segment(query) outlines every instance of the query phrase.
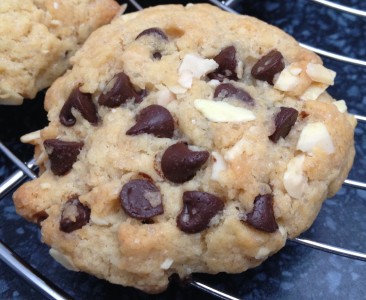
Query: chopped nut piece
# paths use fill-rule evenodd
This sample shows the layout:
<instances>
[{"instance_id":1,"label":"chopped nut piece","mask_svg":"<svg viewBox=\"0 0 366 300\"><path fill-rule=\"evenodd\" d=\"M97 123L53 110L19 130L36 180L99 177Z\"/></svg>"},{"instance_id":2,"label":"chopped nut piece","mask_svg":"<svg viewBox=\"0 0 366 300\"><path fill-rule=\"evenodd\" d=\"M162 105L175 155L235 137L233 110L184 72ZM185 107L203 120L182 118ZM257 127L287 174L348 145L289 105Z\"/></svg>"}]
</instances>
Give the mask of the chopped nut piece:
<instances>
[{"instance_id":1,"label":"chopped nut piece","mask_svg":"<svg viewBox=\"0 0 366 300\"><path fill-rule=\"evenodd\" d=\"M270 249L269 249L265 247L260 247L255 257L257 259L262 259L268 257L268 256L270 253Z\"/></svg>"},{"instance_id":2,"label":"chopped nut piece","mask_svg":"<svg viewBox=\"0 0 366 300\"><path fill-rule=\"evenodd\" d=\"M72 261L69 257L63 254L57 250L53 248L52 247L49 251L49 254L59 263L67 269L71 271L79 271Z\"/></svg>"},{"instance_id":3,"label":"chopped nut piece","mask_svg":"<svg viewBox=\"0 0 366 300\"><path fill-rule=\"evenodd\" d=\"M320 83L314 83L310 85L310 86L304 93L301 97L300 95L300 99L306 101L310 101L315 100L327 89L328 85Z\"/></svg>"},{"instance_id":4,"label":"chopped nut piece","mask_svg":"<svg viewBox=\"0 0 366 300\"><path fill-rule=\"evenodd\" d=\"M212 170L211 177L212 180L218 180L219 178L220 173L226 169L226 164L222 156L217 152L212 152L211 154L213 158L214 162L212 166Z\"/></svg>"},{"instance_id":5,"label":"chopped nut piece","mask_svg":"<svg viewBox=\"0 0 366 300\"><path fill-rule=\"evenodd\" d=\"M292 65L290 65L284 69L280 74L275 82L274 87L275 88L282 91L290 91L295 89L300 82L301 78L298 76L300 74L298 71L299 68ZM297 75L293 75L296 74L298 74Z\"/></svg>"},{"instance_id":6,"label":"chopped nut piece","mask_svg":"<svg viewBox=\"0 0 366 300\"><path fill-rule=\"evenodd\" d=\"M169 89L165 88L156 93L157 104L162 106L166 106L167 105L172 101L176 99L176 98L175 94L170 91Z\"/></svg>"},{"instance_id":7,"label":"chopped nut piece","mask_svg":"<svg viewBox=\"0 0 366 300\"><path fill-rule=\"evenodd\" d=\"M171 266L173 264L174 260L170 258L166 258L168 259L165 259L163 263L160 266L160 268L164 270L168 270Z\"/></svg>"},{"instance_id":8,"label":"chopped nut piece","mask_svg":"<svg viewBox=\"0 0 366 300\"><path fill-rule=\"evenodd\" d=\"M301 155L295 157L288 163L286 172L284 174L283 180L284 186L286 190L290 196L297 199L301 199L302 196L307 188L308 184L308 179L303 173L303 164L305 159L305 155Z\"/></svg>"},{"instance_id":9,"label":"chopped nut piece","mask_svg":"<svg viewBox=\"0 0 366 300\"><path fill-rule=\"evenodd\" d=\"M38 139L40 139L40 130L38 130L33 132L32 132L24 135L20 138L22 143L30 143Z\"/></svg>"},{"instance_id":10,"label":"chopped nut piece","mask_svg":"<svg viewBox=\"0 0 366 300\"><path fill-rule=\"evenodd\" d=\"M216 122L244 122L251 121L255 119L255 115L249 110L241 107L237 107L222 101L215 101L203 99L195 99L194 104L195 108L201 112L205 117L211 121Z\"/></svg>"},{"instance_id":11,"label":"chopped nut piece","mask_svg":"<svg viewBox=\"0 0 366 300\"><path fill-rule=\"evenodd\" d=\"M341 113L347 112L347 106L345 101L344 100L341 100L337 101L333 102L333 103Z\"/></svg>"},{"instance_id":12,"label":"chopped nut piece","mask_svg":"<svg viewBox=\"0 0 366 300\"><path fill-rule=\"evenodd\" d=\"M302 131L300 135L297 145L297 149L307 153L312 154L315 148L319 148L328 154L331 154L335 152L335 149L333 144L332 139L325 125L319 121L315 123L311 123L306 125Z\"/></svg>"},{"instance_id":13,"label":"chopped nut piece","mask_svg":"<svg viewBox=\"0 0 366 300\"><path fill-rule=\"evenodd\" d=\"M182 87L187 88L191 88L193 78L199 78L204 75L216 69L219 65L212 59L206 59L194 54L186 54L179 68L179 78L178 82Z\"/></svg>"},{"instance_id":14,"label":"chopped nut piece","mask_svg":"<svg viewBox=\"0 0 366 300\"><path fill-rule=\"evenodd\" d=\"M224 156L226 161L231 161L235 159L238 156L243 153L245 147L248 142L248 141L243 138L236 142L235 145L230 148L226 151L225 156Z\"/></svg>"},{"instance_id":15,"label":"chopped nut piece","mask_svg":"<svg viewBox=\"0 0 366 300\"><path fill-rule=\"evenodd\" d=\"M326 68L322 65L321 64L317 64L309 63L307 66L306 72L309 77L314 81L327 84L329 85L333 85L334 83L334 79L336 75L336 72Z\"/></svg>"}]
</instances>

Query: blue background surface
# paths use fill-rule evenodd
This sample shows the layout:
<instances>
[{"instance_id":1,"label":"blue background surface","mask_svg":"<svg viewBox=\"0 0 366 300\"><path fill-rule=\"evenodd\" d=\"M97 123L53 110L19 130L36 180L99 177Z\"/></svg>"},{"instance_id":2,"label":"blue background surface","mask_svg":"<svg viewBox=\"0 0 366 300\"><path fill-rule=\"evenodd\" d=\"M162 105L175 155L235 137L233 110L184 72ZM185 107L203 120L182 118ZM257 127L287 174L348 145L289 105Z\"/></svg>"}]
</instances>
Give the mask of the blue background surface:
<instances>
[{"instance_id":1,"label":"blue background surface","mask_svg":"<svg viewBox=\"0 0 366 300\"><path fill-rule=\"evenodd\" d=\"M289 242L285 248L258 267L238 275L195 275L194 277L212 286L239 298L248 299L356 299L366 298L366 262L359 261L328 254ZM36 225L28 223L16 215L10 196L0 200L0 238L40 272L76 299L215 299L189 286L173 285L163 294L150 296L134 289L116 286L82 273L75 273L66 270L55 262L48 254L48 247L41 243L39 231ZM243 13L255 16L285 30L301 42L351 57L366 59L366 19L335 11L305 0L281 1L253 1L246 0L234 7ZM326 201L314 225L302 236L318 241L359 251L366 252L366 191L343 187L335 197ZM42 107L44 92L40 92L36 101L26 103L21 107L0 107L0 140L24 160L30 159L33 151L32 147L19 144L19 137L26 133L43 127L47 121ZM366 115L366 69L364 68L324 59L325 65L337 71L336 85L328 90L337 99L346 99L350 113ZM44 299L41 295L31 288L4 264L0 260L0 299ZM358 124L355 134L357 152L355 165L348 178L366 181L366 133L366 124ZM0 181L4 180L16 168L0 153ZM366 10L366 1L344 0L339 3ZM178 1L155 1L153 3L165 3ZM145 6L152 1L139 1Z\"/></svg>"}]
</instances>

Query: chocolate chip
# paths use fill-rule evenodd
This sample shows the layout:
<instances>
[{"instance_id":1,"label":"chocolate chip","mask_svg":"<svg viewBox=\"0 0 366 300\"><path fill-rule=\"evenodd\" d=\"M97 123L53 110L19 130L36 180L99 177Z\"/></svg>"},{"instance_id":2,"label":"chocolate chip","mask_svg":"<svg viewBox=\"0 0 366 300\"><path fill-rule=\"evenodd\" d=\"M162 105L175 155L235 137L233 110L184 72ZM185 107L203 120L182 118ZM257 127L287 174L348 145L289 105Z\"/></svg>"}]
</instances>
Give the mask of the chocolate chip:
<instances>
[{"instance_id":1,"label":"chocolate chip","mask_svg":"<svg viewBox=\"0 0 366 300\"><path fill-rule=\"evenodd\" d=\"M91 212L90 208L84 205L80 202L78 198L70 198L64 205L61 214L60 226L59 229L64 232L69 233L79 229L89 223L90 217L90 212Z\"/></svg>"},{"instance_id":2,"label":"chocolate chip","mask_svg":"<svg viewBox=\"0 0 366 300\"><path fill-rule=\"evenodd\" d=\"M158 105L150 105L140 111L136 118L136 124L132 127L125 133L128 135L137 135L145 133L151 134L157 137L162 138L172 138L174 131L174 120L172 116L168 110L162 106Z\"/></svg>"},{"instance_id":3,"label":"chocolate chip","mask_svg":"<svg viewBox=\"0 0 366 300\"><path fill-rule=\"evenodd\" d=\"M217 86L214 93L214 98L234 98L240 100L249 104L253 104L254 103L252 98L247 92L242 89L238 88L233 85L229 83L224 83Z\"/></svg>"},{"instance_id":4,"label":"chocolate chip","mask_svg":"<svg viewBox=\"0 0 366 300\"><path fill-rule=\"evenodd\" d=\"M44 141L44 146L49 158L51 164L51 168L52 172L56 175L64 175L70 171L78 156L83 146L83 142L74 142L64 141L56 139L49 139Z\"/></svg>"},{"instance_id":5,"label":"chocolate chip","mask_svg":"<svg viewBox=\"0 0 366 300\"><path fill-rule=\"evenodd\" d=\"M225 78L233 80L237 80L238 79L236 71L237 64L236 55L236 50L234 46L231 46L224 48L218 55L213 58L218 64L219 66L215 71L207 75L211 79L215 79L221 81L223 81Z\"/></svg>"},{"instance_id":6,"label":"chocolate chip","mask_svg":"<svg viewBox=\"0 0 366 300\"><path fill-rule=\"evenodd\" d=\"M110 89L101 94L98 101L99 104L105 106L112 108L117 107L125 103L129 100L133 100L135 104L136 103L140 103L145 95L146 95L144 90L139 93L135 91L132 85L128 76L124 72L118 73L120 74L115 75L113 79L107 85Z\"/></svg>"},{"instance_id":7,"label":"chocolate chip","mask_svg":"<svg viewBox=\"0 0 366 300\"><path fill-rule=\"evenodd\" d=\"M74 88L61 110L59 117L61 124L68 127L72 126L76 123L76 119L72 113L72 108L74 108L80 112L84 119L88 121L93 125L97 125L99 119L96 108L92 100L92 95L89 93L82 93L78 87Z\"/></svg>"},{"instance_id":8,"label":"chocolate chip","mask_svg":"<svg viewBox=\"0 0 366 300\"><path fill-rule=\"evenodd\" d=\"M179 142L167 148L163 155L161 159L161 168L164 175L167 179L175 183L182 183L187 181L193 178L197 172L207 160L209 156L209 152L205 151L191 151L185 143Z\"/></svg>"},{"instance_id":9,"label":"chocolate chip","mask_svg":"<svg viewBox=\"0 0 366 300\"><path fill-rule=\"evenodd\" d=\"M184 232L189 233L196 233L206 229L211 219L220 211L224 208L224 202L218 197L212 194L203 192L195 191L187 191L183 193L183 209L177 217L177 224L178 228Z\"/></svg>"},{"instance_id":10,"label":"chocolate chip","mask_svg":"<svg viewBox=\"0 0 366 300\"><path fill-rule=\"evenodd\" d=\"M122 207L126 214L134 218L141 220L147 220L157 215L163 214L164 210L163 209L161 195L159 190L151 181L143 179L135 179L130 181L124 185L120 194L120 198Z\"/></svg>"},{"instance_id":11,"label":"chocolate chip","mask_svg":"<svg viewBox=\"0 0 366 300\"><path fill-rule=\"evenodd\" d=\"M266 81L273 86L273 80L275 75L283 70L285 66L283 57L281 53L277 50L272 50L261 58L257 62L252 68L251 73L253 77L259 80Z\"/></svg>"},{"instance_id":12,"label":"chocolate chip","mask_svg":"<svg viewBox=\"0 0 366 300\"><path fill-rule=\"evenodd\" d=\"M41 223L46 220L49 216L45 211L40 211L33 215L34 220L35 219L38 226L41 226Z\"/></svg>"},{"instance_id":13,"label":"chocolate chip","mask_svg":"<svg viewBox=\"0 0 366 300\"><path fill-rule=\"evenodd\" d=\"M276 231L278 228L275 218L273 208L273 196L270 194L266 194L264 195L260 195L255 198L254 202L254 206L253 211L247 214L246 221L248 224L259 230L271 233Z\"/></svg>"},{"instance_id":14,"label":"chocolate chip","mask_svg":"<svg viewBox=\"0 0 366 300\"><path fill-rule=\"evenodd\" d=\"M297 119L298 115L298 111L296 109L287 107L280 107L280 112L276 115L275 120L275 130L273 134L269 136L270 140L276 143L279 139L280 137L285 138L289 133L292 127L295 123Z\"/></svg>"},{"instance_id":15,"label":"chocolate chip","mask_svg":"<svg viewBox=\"0 0 366 300\"><path fill-rule=\"evenodd\" d=\"M136 40L142 37L143 36L148 35L152 35L156 36L165 40L168 40L168 38L166 34L159 28L155 27L151 28L150 28L143 31L136 37Z\"/></svg>"},{"instance_id":16,"label":"chocolate chip","mask_svg":"<svg viewBox=\"0 0 366 300\"><path fill-rule=\"evenodd\" d=\"M153 54L153 58L156 60L161 60L162 56L163 55L159 52L154 52Z\"/></svg>"}]
</instances>

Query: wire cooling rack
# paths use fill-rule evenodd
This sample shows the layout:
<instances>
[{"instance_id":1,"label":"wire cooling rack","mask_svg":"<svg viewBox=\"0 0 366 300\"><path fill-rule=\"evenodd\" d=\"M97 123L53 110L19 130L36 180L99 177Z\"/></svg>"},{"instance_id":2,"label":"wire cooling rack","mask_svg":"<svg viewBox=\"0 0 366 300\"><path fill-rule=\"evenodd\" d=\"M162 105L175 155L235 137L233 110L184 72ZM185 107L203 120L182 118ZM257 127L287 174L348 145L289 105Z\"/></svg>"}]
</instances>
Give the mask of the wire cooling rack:
<instances>
[{"instance_id":1,"label":"wire cooling rack","mask_svg":"<svg viewBox=\"0 0 366 300\"><path fill-rule=\"evenodd\" d=\"M301 257L311 252L307 247L332 253L325 256L327 271L323 272L322 266L314 267L314 276L319 276L319 280L329 284L328 290L324 289L320 294L309 292L308 297L300 293L298 298L312 298L316 295L323 296L337 295L341 298L347 294L351 298L365 295L366 289L360 289L356 284L351 288L356 289L356 293L350 289L343 294L337 290L341 285L340 280L344 280L337 269L338 261L333 260L334 255L349 257L342 260L343 265L350 265L349 277L355 282L359 282L360 276L366 276L365 272L358 273L357 269L366 269L366 247L364 236L360 231L366 231L366 218L361 217L366 215L365 202L365 163L364 154L366 145L365 136L366 116L362 113L366 98L361 99L353 99L356 104L348 103L350 111L355 114L358 124L356 131L356 157L355 166L350 173L350 177L358 180L348 179L344 182L344 187L334 199L328 200L330 204L325 206L326 213L344 214L343 210L350 210L355 209L355 202L348 200L339 210L338 203L344 198L356 200L357 204L356 210L361 216L356 214L337 219L341 224L335 225L322 210L320 218L325 225L325 229L318 222L302 237L289 242L284 251L283 257L265 263L254 271L248 271L249 275L236 275L194 276L183 289L203 290L207 294L196 294L192 292L185 292L179 296L185 298L194 295L203 299L214 297L222 299L254 299L267 298L271 295L277 298L290 298L297 293L285 292L297 286L287 277L297 277L292 272L292 265L282 267L282 262L292 258L286 256L286 249L290 248L295 260L299 258L295 251L300 251ZM41 274L26 261L16 254L3 240L3 236L0 234L0 260L12 269L15 274L29 283L31 287L50 299L88 299L74 291L69 295L67 287L58 285L57 281L48 279L47 268L41 268L47 272ZM35 178L36 167L33 159L24 164L21 159L24 151L16 149L16 156L0 141L0 157L10 159L13 165L1 166L0 168L7 168L5 175L15 168L14 173L6 177L0 185L0 201L10 197L8 193L25 180ZM335 31L326 37L330 39L334 39L337 43L327 45L333 50L328 51L306 44L301 45L319 54L324 58L327 65L346 72L352 68L361 68L366 67L366 61L348 56L352 52L342 37L334 36L339 33ZM290 12L287 18L291 18L291 11L293 4L287 4L279 9L280 1L248 1L232 0L224 1L210 0L209 2L229 12L251 14L267 21L266 16L286 9ZM358 2L350 0L343 4L322 0L301 0L309 2L304 6L306 11L308 5L319 6L319 14L315 18L331 19L337 13L332 10L337 10L347 24L354 21L358 24L365 21L366 13L365 8L359 9L347 6ZM365 85L364 76L353 78L345 75L340 71L342 91L337 93L351 98L356 94L357 87L356 83ZM319 32L310 33L305 29L301 30L304 20L300 20L291 27L287 27L286 23L274 24L294 34L298 33L300 39L307 40ZM117 297L106 296L105 299L117 298L122 299L147 299L151 297L138 292L134 292L130 289L111 287L121 294ZM285 269L280 277L281 283L279 287L286 291L282 293L264 291L272 284L276 285L273 277L264 274L273 272L275 268ZM342 231L340 226L351 224L347 227L352 227L357 221L357 231L344 229L342 235L354 235L346 242L337 236L333 237L332 231ZM129 11L139 10L152 4L163 3L164 1L153 2L130 0ZM340 34L348 34L346 42L359 30L365 41L364 28L359 28L355 31L348 26ZM312 239L314 231L330 230L323 235L328 242L320 242ZM32 292L29 297L13 292L12 298L31 299L39 299L40 295ZM302 262L295 261L295 269L301 272ZM0 276L0 297L5 294ZM161 299L172 299L171 294L161 295ZM247 282L263 282L258 287ZM308 15L304 11L307 21L312 22L312 17ZM101 293L97 291L92 298L96 300ZM266 12L261 9L262 4L269 8ZM88 276L76 274L86 280L90 280ZM240 288L240 284L248 285L247 289ZM94 281L88 284L88 289L98 280ZM182 289L182 286L174 286L173 289ZM263 2L258 4L248 5L253 2ZM340 50L346 50L341 54L336 54ZM4 212L0 210L0 219ZM33 243L41 243L34 239ZM307 258L311 262L311 258L305 257L304 262ZM311 278L304 278L305 282ZM339 240L339 245L334 247ZM362 55L366 56L365 50ZM361 74L365 73L363 68ZM4 228L0 233L4 233Z\"/></svg>"}]
</instances>

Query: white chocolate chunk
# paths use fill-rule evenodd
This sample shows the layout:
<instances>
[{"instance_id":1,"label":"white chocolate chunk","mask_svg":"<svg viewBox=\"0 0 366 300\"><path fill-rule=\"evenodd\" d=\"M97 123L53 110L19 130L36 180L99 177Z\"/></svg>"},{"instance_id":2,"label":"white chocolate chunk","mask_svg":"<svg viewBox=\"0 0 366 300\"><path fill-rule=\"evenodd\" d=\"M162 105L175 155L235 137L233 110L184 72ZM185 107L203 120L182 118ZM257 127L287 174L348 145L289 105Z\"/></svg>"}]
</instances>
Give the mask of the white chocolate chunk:
<instances>
[{"instance_id":1,"label":"white chocolate chunk","mask_svg":"<svg viewBox=\"0 0 366 300\"><path fill-rule=\"evenodd\" d=\"M327 89L328 85L320 83L314 83L309 86L309 87L304 93L304 94L300 96L300 99L306 101L313 101L315 100Z\"/></svg>"},{"instance_id":2,"label":"white chocolate chunk","mask_svg":"<svg viewBox=\"0 0 366 300\"><path fill-rule=\"evenodd\" d=\"M288 163L286 172L284 174L283 180L284 186L288 194L292 197L297 199L301 199L308 186L308 181L307 177L303 174L303 164L305 159L305 155L301 155L295 157Z\"/></svg>"},{"instance_id":3,"label":"white chocolate chunk","mask_svg":"<svg viewBox=\"0 0 366 300\"><path fill-rule=\"evenodd\" d=\"M178 83L183 87L189 89L192 85L193 78L200 78L208 73L213 71L218 68L218 64L212 59L206 59L194 54L187 54L183 59L178 71L179 75Z\"/></svg>"},{"instance_id":4,"label":"white chocolate chunk","mask_svg":"<svg viewBox=\"0 0 366 300\"><path fill-rule=\"evenodd\" d=\"M333 102L333 105L335 105L339 111L339 112L343 113L347 112L347 106L345 101L344 100L341 100Z\"/></svg>"},{"instance_id":5,"label":"white chocolate chunk","mask_svg":"<svg viewBox=\"0 0 366 300\"><path fill-rule=\"evenodd\" d=\"M302 131L299 138L297 145L297 149L307 153L312 154L315 148L319 148L328 154L331 154L335 152L335 149L330 135L325 125L319 121L315 123L311 123L306 125Z\"/></svg>"},{"instance_id":6,"label":"white chocolate chunk","mask_svg":"<svg viewBox=\"0 0 366 300\"><path fill-rule=\"evenodd\" d=\"M293 90L297 87L301 80L299 76L298 76L301 72L299 74L298 70L299 68L292 65L288 65L284 70L282 70L277 79L275 82L274 87L275 88L282 91L289 91Z\"/></svg>"},{"instance_id":7,"label":"white chocolate chunk","mask_svg":"<svg viewBox=\"0 0 366 300\"><path fill-rule=\"evenodd\" d=\"M212 167L211 179L217 181L219 178L220 173L225 170L226 170L226 164L222 156L217 152L212 152L211 154L214 159L214 161Z\"/></svg>"},{"instance_id":8,"label":"white chocolate chunk","mask_svg":"<svg viewBox=\"0 0 366 300\"><path fill-rule=\"evenodd\" d=\"M22 143L29 143L38 139L40 139L41 135L40 137L40 130L39 130L23 135L20 139Z\"/></svg>"},{"instance_id":9,"label":"white chocolate chunk","mask_svg":"<svg viewBox=\"0 0 366 300\"><path fill-rule=\"evenodd\" d=\"M320 64L308 63L306 70L307 75L314 81L330 85L333 85L336 74L337 73L332 70L328 69L322 65Z\"/></svg>"},{"instance_id":10,"label":"white chocolate chunk","mask_svg":"<svg viewBox=\"0 0 366 300\"><path fill-rule=\"evenodd\" d=\"M161 263L160 268L164 270L168 270L171 266L173 264L174 260L170 258L166 258L162 264Z\"/></svg>"},{"instance_id":11,"label":"white chocolate chunk","mask_svg":"<svg viewBox=\"0 0 366 300\"><path fill-rule=\"evenodd\" d=\"M57 250L53 248L52 247L49 251L49 254L58 262L67 269L73 271L79 271L76 267L72 262L72 260L68 257L61 253Z\"/></svg>"},{"instance_id":12,"label":"white chocolate chunk","mask_svg":"<svg viewBox=\"0 0 366 300\"><path fill-rule=\"evenodd\" d=\"M202 99L195 99L194 104L195 108L201 112L207 119L213 122L244 122L251 121L255 119L255 115L249 110L241 107L237 107L222 101L217 101Z\"/></svg>"}]
</instances>

